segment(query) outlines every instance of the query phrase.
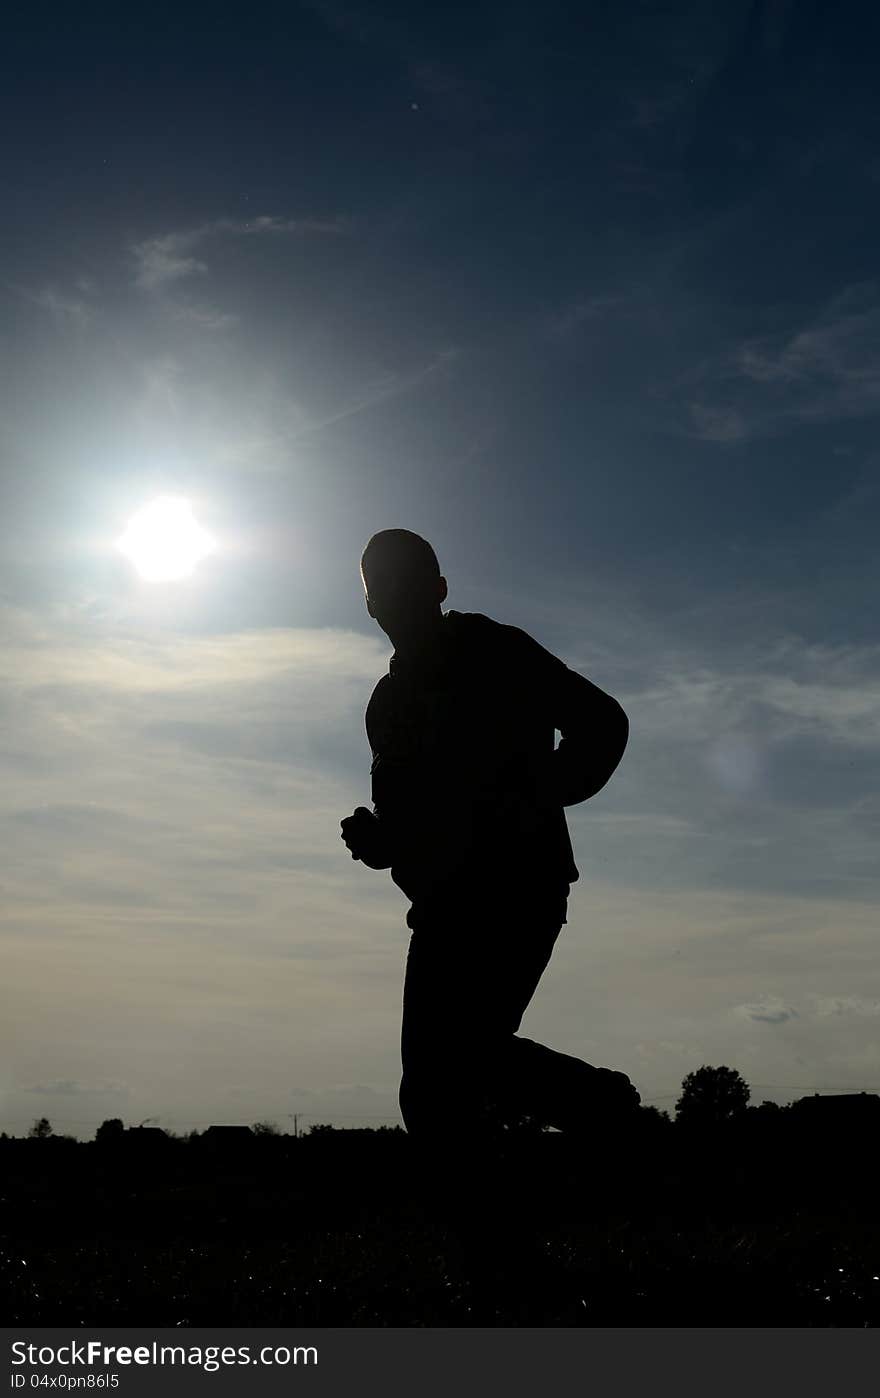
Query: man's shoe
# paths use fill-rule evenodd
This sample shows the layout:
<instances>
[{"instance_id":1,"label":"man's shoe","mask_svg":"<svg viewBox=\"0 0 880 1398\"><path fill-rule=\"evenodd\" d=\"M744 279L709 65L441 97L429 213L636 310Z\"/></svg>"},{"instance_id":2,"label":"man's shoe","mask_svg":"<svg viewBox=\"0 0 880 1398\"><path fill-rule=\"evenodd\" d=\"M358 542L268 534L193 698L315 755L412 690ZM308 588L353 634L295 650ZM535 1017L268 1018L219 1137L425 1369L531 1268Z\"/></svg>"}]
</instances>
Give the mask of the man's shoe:
<instances>
[{"instance_id":1,"label":"man's shoe","mask_svg":"<svg viewBox=\"0 0 880 1398\"><path fill-rule=\"evenodd\" d=\"M623 1072L584 1064L584 1069L576 1088L572 1090L566 1102L558 1105L549 1124L568 1135L579 1138L587 1136L592 1137L599 1131L605 1139L627 1135L634 1129L639 1117L641 1096Z\"/></svg>"}]
</instances>

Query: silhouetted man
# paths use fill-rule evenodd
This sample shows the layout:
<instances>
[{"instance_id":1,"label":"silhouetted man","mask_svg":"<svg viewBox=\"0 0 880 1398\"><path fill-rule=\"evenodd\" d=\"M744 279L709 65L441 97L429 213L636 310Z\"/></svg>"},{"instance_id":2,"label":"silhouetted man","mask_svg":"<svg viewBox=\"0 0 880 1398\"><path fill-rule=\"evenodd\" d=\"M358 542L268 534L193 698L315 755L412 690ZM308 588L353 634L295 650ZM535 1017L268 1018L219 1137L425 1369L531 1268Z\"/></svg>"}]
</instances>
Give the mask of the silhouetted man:
<instances>
[{"instance_id":1,"label":"silhouetted man","mask_svg":"<svg viewBox=\"0 0 880 1398\"><path fill-rule=\"evenodd\" d=\"M628 739L628 720L619 703L555 657L523 631L476 613L441 612L448 588L431 545L411 531L390 528L371 537L360 561L368 611L395 646L388 673L378 681L366 710L366 730L372 753L372 812L363 806L341 822L343 840L355 858L375 869L386 869L412 902L406 920L411 930L403 997L401 1109L408 1132L451 1171L471 1168L452 1161L447 1147L452 1133L472 1144L490 1138L500 1120L530 1116L563 1130L584 1132L631 1120L640 1097L624 1074L592 1066L516 1035L565 918L570 885L578 876L563 808L598 793L617 767Z\"/></svg>"}]
</instances>

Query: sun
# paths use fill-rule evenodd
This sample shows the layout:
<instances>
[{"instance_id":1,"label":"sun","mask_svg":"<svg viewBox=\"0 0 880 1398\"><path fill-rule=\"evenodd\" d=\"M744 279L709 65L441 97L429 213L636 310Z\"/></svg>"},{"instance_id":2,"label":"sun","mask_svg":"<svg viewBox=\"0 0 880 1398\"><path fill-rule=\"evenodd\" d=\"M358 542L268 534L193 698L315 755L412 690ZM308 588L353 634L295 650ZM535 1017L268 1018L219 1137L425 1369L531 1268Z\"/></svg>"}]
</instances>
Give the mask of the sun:
<instances>
[{"instance_id":1,"label":"sun","mask_svg":"<svg viewBox=\"0 0 880 1398\"><path fill-rule=\"evenodd\" d=\"M180 497L162 496L143 508L132 517L115 546L133 562L142 579L153 582L178 580L192 575L198 562L216 549L215 543L194 519L190 502Z\"/></svg>"}]
</instances>

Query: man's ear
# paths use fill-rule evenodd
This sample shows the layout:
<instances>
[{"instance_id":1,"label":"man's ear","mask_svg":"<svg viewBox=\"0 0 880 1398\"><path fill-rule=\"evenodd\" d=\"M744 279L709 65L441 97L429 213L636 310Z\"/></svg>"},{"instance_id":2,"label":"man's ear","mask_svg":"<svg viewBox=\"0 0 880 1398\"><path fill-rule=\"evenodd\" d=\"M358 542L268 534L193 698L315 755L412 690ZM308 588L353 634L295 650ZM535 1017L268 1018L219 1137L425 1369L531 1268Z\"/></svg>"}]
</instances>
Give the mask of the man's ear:
<instances>
[{"instance_id":1,"label":"man's ear","mask_svg":"<svg viewBox=\"0 0 880 1398\"><path fill-rule=\"evenodd\" d=\"M440 581L439 602L442 603L446 599L448 591L447 580L441 576Z\"/></svg>"}]
</instances>

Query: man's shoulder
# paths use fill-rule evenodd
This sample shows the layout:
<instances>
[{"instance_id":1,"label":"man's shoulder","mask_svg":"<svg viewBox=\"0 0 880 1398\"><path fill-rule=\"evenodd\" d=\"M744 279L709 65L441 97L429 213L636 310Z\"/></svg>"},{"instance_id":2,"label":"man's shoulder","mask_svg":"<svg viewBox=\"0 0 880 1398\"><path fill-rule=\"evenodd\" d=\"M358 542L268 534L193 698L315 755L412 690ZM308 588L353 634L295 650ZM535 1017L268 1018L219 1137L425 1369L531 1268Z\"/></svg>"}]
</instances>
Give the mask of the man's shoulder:
<instances>
[{"instance_id":1,"label":"man's shoulder","mask_svg":"<svg viewBox=\"0 0 880 1398\"><path fill-rule=\"evenodd\" d=\"M444 627L447 640L454 642L450 656L455 655L457 661L471 661L482 658L496 663L507 656L514 662L530 655L532 651L542 649L534 639L521 628L498 620L480 612L460 612L450 609L444 615ZM393 656L387 672L380 676L375 684L367 706L367 715L377 715L392 703L394 689Z\"/></svg>"},{"instance_id":2,"label":"man's shoulder","mask_svg":"<svg viewBox=\"0 0 880 1398\"><path fill-rule=\"evenodd\" d=\"M516 628L479 612L458 612L450 610L445 615L447 624L456 636L468 641L504 644L513 641L518 634L523 634Z\"/></svg>"},{"instance_id":3,"label":"man's shoulder","mask_svg":"<svg viewBox=\"0 0 880 1398\"><path fill-rule=\"evenodd\" d=\"M477 651L491 652L495 656L507 655L513 660L529 654L536 649L542 649L528 633L518 626L500 621L479 612L458 613L451 611L446 613L447 621L451 620L457 634L466 645L470 644Z\"/></svg>"},{"instance_id":4,"label":"man's shoulder","mask_svg":"<svg viewBox=\"0 0 880 1398\"><path fill-rule=\"evenodd\" d=\"M460 612L450 608L444 615L444 619L447 626L463 633L469 631L485 629L494 629L503 625L487 615L477 612Z\"/></svg>"}]
</instances>

